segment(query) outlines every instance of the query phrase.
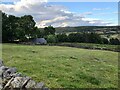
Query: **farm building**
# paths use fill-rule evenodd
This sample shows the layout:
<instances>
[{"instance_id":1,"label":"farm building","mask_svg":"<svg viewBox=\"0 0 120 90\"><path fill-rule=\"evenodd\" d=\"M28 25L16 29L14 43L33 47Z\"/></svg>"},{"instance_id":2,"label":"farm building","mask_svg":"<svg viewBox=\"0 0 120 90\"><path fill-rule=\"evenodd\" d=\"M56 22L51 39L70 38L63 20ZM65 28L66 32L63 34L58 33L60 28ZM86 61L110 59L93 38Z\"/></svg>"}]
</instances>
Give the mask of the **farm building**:
<instances>
[{"instance_id":1,"label":"farm building","mask_svg":"<svg viewBox=\"0 0 120 90\"><path fill-rule=\"evenodd\" d=\"M47 44L47 41L43 38L35 38L37 39L33 39L33 43L38 44Z\"/></svg>"}]
</instances>

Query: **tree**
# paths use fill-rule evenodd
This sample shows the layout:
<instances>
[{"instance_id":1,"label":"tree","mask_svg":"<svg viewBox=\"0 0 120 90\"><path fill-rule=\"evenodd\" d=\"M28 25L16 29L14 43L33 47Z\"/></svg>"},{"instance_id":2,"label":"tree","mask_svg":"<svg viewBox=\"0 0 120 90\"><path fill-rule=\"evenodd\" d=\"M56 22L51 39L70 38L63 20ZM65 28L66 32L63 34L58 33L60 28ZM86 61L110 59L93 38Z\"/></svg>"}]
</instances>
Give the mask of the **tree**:
<instances>
[{"instance_id":1,"label":"tree","mask_svg":"<svg viewBox=\"0 0 120 90\"><path fill-rule=\"evenodd\" d=\"M44 30L40 29L37 28L36 34L38 38L43 38L44 36Z\"/></svg>"},{"instance_id":2,"label":"tree","mask_svg":"<svg viewBox=\"0 0 120 90\"><path fill-rule=\"evenodd\" d=\"M107 38L102 38L103 45L104 44L109 44L109 42Z\"/></svg>"},{"instance_id":3,"label":"tree","mask_svg":"<svg viewBox=\"0 0 120 90\"><path fill-rule=\"evenodd\" d=\"M49 27L45 27L44 30L44 34L45 36L50 35L50 34L55 35L55 28L52 26L47 26Z\"/></svg>"},{"instance_id":4,"label":"tree","mask_svg":"<svg viewBox=\"0 0 120 90\"><path fill-rule=\"evenodd\" d=\"M68 35L69 42L76 42L76 37L75 33L72 33Z\"/></svg>"},{"instance_id":5,"label":"tree","mask_svg":"<svg viewBox=\"0 0 120 90\"><path fill-rule=\"evenodd\" d=\"M50 43L56 43L57 41L57 37L54 35L48 35L47 38L47 42Z\"/></svg>"},{"instance_id":6,"label":"tree","mask_svg":"<svg viewBox=\"0 0 120 90\"><path fill-rule=\"evenodd\" d=\"M102 39L98 34L94 33L72 33L68 35L69 41L70 42L78 42L83 43L81 42L86 43L97 43L101 44L102 43Z\"/></svg>"},{"instance_id":7,"label":"tree","mask_svg":"<svg viewBox=\"0 0 120 90\"><path fill-rule=\"evenodd\" d=\"M65 34L58 34L57 36L58 42L67 42L68 40L68 36Z\"/></svg>"},{"instance_id":8,"label":"tree","mask_svg":"<svg viewBox=\"0 0 120 90\"><path fill-rule=\"evenodd\" d=\"M72 33L68 35L69 41L70 42L85 42L86 37L83 37L83 35L86 36L82 33Z\"/></svg>"},{"instance_id":9,"label":"tree","mask_svg":"<svg viewBox=\"0 0 120 90\"><path fill-rule=\"evenodd\" d=\"M20 19L18 24L20 25L17 27L17 29L19 34L17 34L19 39L21 40L19 41L24 41L31 38L34 38L36 30L35 27L35 21L34 21L32 16L30 15L24 15L26 16L22 16Z\"/></svg>"},{"instance_id":10,"label":"tree","mask_svg":"<svg viewBox=\"0 0 120 90\"><path fill-rule=\"evenodd\" d=\"M15 33L16 30L17 24L16 24L19 18L12 15L8 15L4 13L2 13L2 41L5 42L9 42L14 40L16 36Z\"/></svg>"},{"instance_id":11,"label":"tree","mask_svg":"<svg viewBox=\"0 0 120 90\"><path fill-rule=\"evenodd\" d=\"M9 28L8 26L9 31L9 35L8 38L9 36L9 41L13 41L17 39L16 36L16 31L17 33L16 28L18 27L18 23L19 17L15 17L14 15L9 15L8 17L9 25L8 23Z\"/></svg>"},{"instance_id":12,"label":"tree","mask_svg":"<svg viewBox=\"0 0 120 90\"><path fill-rule=\"evenodd\" d=\"M90 33L89 36L89 43L96 43L101 44L102 43L102 39L98 34L94 33Z\"/></svg>"},{"instance_id":13,"label":"tree","mask_svg":"<svg viewBox=\"0 0 120 90\"><path fill-rule=\"evenodd\" d=\"M38 36L36 35L38 30L36 26L35 28L35 21L34 21L32 16L30 15L25 15L21 17L17 17L13 15L8 15L4 13L2 13L2 23L3 21L2 26L2 41L5 42L12 42L16 40L23 41L25 41L31 38L35 38Z\"/></svg>"},{"instance_id":14,"label":"tree","mask_svg":"<svg viewBox=\"0 0 120 90\"><path fill-rule=\"evenodd\" d=\"M8 31L8 19L7 14L6 14L2 12L2 40L3 42L7 42L8 40L8 38L7 37L9 32Z\"/></svg>"}]
</instances>

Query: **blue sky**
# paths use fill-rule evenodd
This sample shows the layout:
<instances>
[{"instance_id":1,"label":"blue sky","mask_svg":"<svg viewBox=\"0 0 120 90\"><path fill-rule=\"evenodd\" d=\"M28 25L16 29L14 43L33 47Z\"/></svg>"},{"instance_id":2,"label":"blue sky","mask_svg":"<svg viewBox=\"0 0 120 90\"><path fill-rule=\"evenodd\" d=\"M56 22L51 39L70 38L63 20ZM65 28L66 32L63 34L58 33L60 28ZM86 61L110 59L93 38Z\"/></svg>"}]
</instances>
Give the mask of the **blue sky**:
<instances>
[{"instance_id":1,"label":"blue sky","mask_svg":"<svg viewBox=\"0 0 120 90\"><path fill-rule=\"evenodd\" d=\"M14 0L14 2L8 2L6 1L2 2L1 0L0 9L1 9L5 12L9 14L18 15L16 16L21 16L27 14L31 14L34 18L37 24L37 26L42 27L50 25L57 26L81 26L90 26L88 25L94 26L92 25L98 26L102 26L106 25L110 26L113 25L117 25L118 23L118 2L47 2L47 0L42 0L46 2L47 3L40 2L40 0Z\"/></svg>"},{"instance_id":2,"label":"blue sky","mask_svg":"<svg viewBox=\"0 0 120 90\"><path fill-rule=\"evenodd\" d=\"M88 18L96 18L104 20L114 22L112 23L118 24L118 14L116 14L118 11L118 2L51 2L50 4L58 5L62 5L67 7L69 11L79 13L91 12L91 15L87 15Z\"/></svg>"}]
</instances>

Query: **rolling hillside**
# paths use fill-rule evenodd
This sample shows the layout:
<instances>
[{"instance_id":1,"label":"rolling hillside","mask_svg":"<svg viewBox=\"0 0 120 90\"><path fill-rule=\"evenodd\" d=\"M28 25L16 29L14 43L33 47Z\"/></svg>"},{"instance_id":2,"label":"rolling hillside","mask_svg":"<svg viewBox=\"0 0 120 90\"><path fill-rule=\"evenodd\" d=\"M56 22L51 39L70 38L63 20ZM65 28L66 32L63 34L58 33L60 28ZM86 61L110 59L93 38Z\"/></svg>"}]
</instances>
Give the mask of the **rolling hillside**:
<instances>
[{"instance_id":1,"label":"rolling hillside","mask_svg":"<svg viewBox=\"0 0 120 90\"><path fill-rule=\"evenodd\" d=\"M32 77L33 79L37 81L41 81L45 83L48 87L53 88L51 87L58 88L62 87L67 88L116 88L118 79L117 76L118 76L117 71L118 73L118 53L116 52L100 50L92 50L73 48L69 47L51 46L34 46L36 45L31 46L25 45L7 44L3 44L3 57L5 65L13 67L17 67L19 72Z\"/></svg>"}]
</instances>

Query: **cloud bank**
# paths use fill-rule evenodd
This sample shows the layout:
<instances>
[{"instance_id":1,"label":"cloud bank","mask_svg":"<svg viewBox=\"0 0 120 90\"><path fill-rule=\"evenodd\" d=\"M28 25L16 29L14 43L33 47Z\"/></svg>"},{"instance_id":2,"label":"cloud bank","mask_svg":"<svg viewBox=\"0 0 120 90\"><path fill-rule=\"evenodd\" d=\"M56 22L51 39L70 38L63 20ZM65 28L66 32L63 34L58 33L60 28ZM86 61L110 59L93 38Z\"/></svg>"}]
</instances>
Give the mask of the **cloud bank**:
<instances>
[{"instance_id":1,"label":"cloud bank","mask_svg":"<svg viewBox=\"0 0 120 90\"><path fill-rule=\"evenodd\" d=\"M49 4L47 0L22 0L18 1L15 1L14 4L0 4L0 9L4 12L8 14L10 14L20 16L27 15L31 15L33 16L37 26L42 28L43 27L51 25L55 27L59 27L74 26L103 26L103 25L106 26L112 25L112 23L107 22L97 19L91 18L87 18L86 15L92 15L92 12L87 12L80 14L74 13L69 11L65 6L59 5L53 5ZM95 10L97 10L96 8Z\"/></svg>"}]
</instances>

